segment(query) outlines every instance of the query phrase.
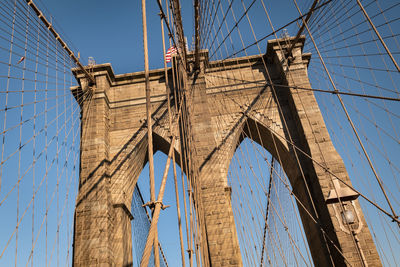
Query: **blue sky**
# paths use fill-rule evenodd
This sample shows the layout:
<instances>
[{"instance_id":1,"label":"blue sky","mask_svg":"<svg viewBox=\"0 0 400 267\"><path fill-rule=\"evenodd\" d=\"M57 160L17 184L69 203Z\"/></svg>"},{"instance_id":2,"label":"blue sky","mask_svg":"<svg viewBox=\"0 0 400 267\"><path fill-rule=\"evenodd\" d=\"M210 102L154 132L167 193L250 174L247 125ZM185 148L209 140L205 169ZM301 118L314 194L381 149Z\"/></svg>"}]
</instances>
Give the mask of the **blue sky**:
<instances>
[{"instance_id":1,"label":"blue sky","mask_svg":"<svg viewBox=\"0 0 400 267\"><path fill-rule=\"evenodd\" d=\"M75 45L82 56L82 61L86 63L89 56L94 57L97 63L111 63L116 73L126 73L144 70L142 25L141 8L141 1L136 1L124 0L112 2L103 0L97 1L90 0L84 1L55 1L41 0L43 2L66 34L69 40ZM147 9L149 56L150 68L159 68L163 66L162 59L160 21L158 14L158 7L155 1L147 1ZM190 26L185 28L189 37L192 32L190 18L184 18L185 25ZM182 1L183 12L189 9L190 13L190 1Z\"/></svg>"},{"instance_id":2,"label":"blue sky","mask_svg":"<svg viewBox=\"0 0 400 267\"><path fill-rule=\"evenodd\" d=\"M62 30L66 38L73 46L74 51L80 51L81 59L85 65L89 56L94 58L97 64L106 63L111 63L116 74L142 71L144 67L143 50L141 9L140 1L129 1L123 0L111 5L109 1L60 1L40 0L54 17L57 24ZM180 266L180 261L178 239L178 234L176 224L175 197L173 193L173 183L171 169L167 186L167 191L164 202L173 206L163 212L161 218L159 236L168 259L170 266ZM160 22L156 1L147 1L147 13L149 56L150 69L163 67ZM192 6L190 1L182 1L182 9L184 30L190 44L193 33ZM158 189L166 159L165 155L159 152L155 156L156 167L155 172ZM143 195L148 198L148 166L146 166L139 180ZM277 25L282 25L287 22L289 18L282 18L278 13L274 12L270 15ZM287 2L273 3L274 8L283 8ZM286 15L292 19L298 15L291 9ZM249 29L242 29L246 39L250 35ZM269 31L269 26L260 24L258 28L266 27L263 32ZM260 6L256 13L261 12ZM254 53L258 52L253 49ZM262 19L266 23L265 18Z\"/></svg>"},{"instance_id":3,"label":"blue sky","mask_svg":"<svg viewBox=\"0 0 400 267\"><path fill-rule=\"evenodd\" d=\"M49 20L54 20L56 29L62 30L61 35L75 52L80 52L82 64L86 64L88 57L93 57L97 64L111 63L116 74L142 71L144 67L141 7L140 1L72 0L68 1L36 0L40 7L46 7L45 14ZM399 73L381 70L393 69L391 62L381 56L371 56L366 59L357 57L355 63L348 55L368 52L379 53L383 51L377 43L368 43L363 46L352 46L346 50L339 47L376 38L372 34L357 34L351 29L353 21L348 17L342 17L340 26L333 23L334 16L326 16L319 27L313 30L334 79L340 90L394 97L399 95L396 85L400 83ZM381 176L385 178L387 187L394 196L398 195L399 158L399 102L365 101L357 98L343 97L351 115ZM376 183L347 123L335 96L315 93L336 148L344 159L347 169L355 187L370 196L386 209L388 208L378 191ZM61 229L60 242L63 246L71 242L73 207L75 193L66 194L66 189L69 184L76 190L78 161L68 160L68 168L61 168L69 153L76 154L78 150L79 131L74 130L71 135L67 130L75 123L69 121L58 135L55 123L47 130L48 136L74 143L57 158L56 168L51 169L48 176L70 177L66 180L60 179L60 195L65 196L69 204ZM180 266L180 260L178 244L171 168L164 202L173 206L163 212L160 221L160 239L166 252L170 266ZM156 0L147 1L148 40L150 69L163 67L160 22ZM57 246L54 240L58 215L55 206L63 204L63 200L56 197L49 211L49 241L48 247L53 256L50 265L68 265L70 261L66 248ZM265 1L276 29L299 16L291 0L279 1ZM331 90L314 49L308 38L305 50L313 53L309 74L313 87ZM376 233L384 249L390 250L386 237L393 241L393 230L396 235L398 229L384 228L388 223L376 215L376 211L362 201L363 206L370 211L369 220L374 223ZM19 240L20 253L17 266L24 266L32 241L29 219L32 215L28 213L27 223L20 229ZM271 31L258 0L250 13L256 36L260 38ZM32 125L17 127L7 137L6 153L12 153L18 146L20 135L24 142L32 137ZM9 201L5 202L0 211L10 215L3 219L0 235L5 237L13 230L16 196L12 194ZM182 1L182 7L184 30L190 45L193 32L192 1ZM241 48L240 38L236 30L232 35L233 43L228 43L213 59L220 59ZM39 194L36 200L37 212L35 219L35 235L46 210L40 209L51 195ZM165 155L159 152L155 156L157 189L160 182L166 159ZM14 266L15 240L0 261L0 266ZM19 124L21 109L8 111L7 128ZM144 197L148 201L148 166L146 166L139 181ZM21 185L21 192L28 190L29 194L21 196L21 207L27 206L32 194L31 181ZM245 19L240 29L246 45L255 41ZM378 27L383 36L398 35L399 21L394 21L392 30L385 26ZM386 38L387 43L399 62L400 48L397 39ZM18 158L13 158L4 167L4 173L15 173ZM47 148L46 157L55 160L58 148L55 141ZM41 266L44 252L42 243L38 246L34 266ZM28 165L35 147L29 147L29 154L22 154L20 161ZM44 177L45 173L42 167L29 171L29 176ZM400 8L396 6L385 13L388 18L396 18ZM78 118L79 110L69 96L66 103L76 113L73 119ZM25 102L36 97L54 97L58 94L44 96L25 93ZM380 13L378 6L371 5L366 8L372 15ZM32 107L24 107L24 119L34 114ZM393 6L396 0L381 2L382 9ZM20 98L10 97L8 105L19 105ZM14 184L5 182L0 195L3 200L5 190ZM236 160L232 165L230 172L245 164ZM57 180L49 178L47 187L56 188ZM384 263L393 264L400 259L388 256ZM374 18L376 26L386 22L382 16ZM286 28L292 36L296 33L295 24ZM36 151L44 150L44 142L37 141ZM49 113L47 120L51 122L59 111ZM240 1L236 1L237 18L241 13ZM345 67L354 64L365 68L356 70ZM365 23L356 29L358 33L362 32L367 27ZM36 123L36 130L44 127L43 120ZM254 46L248 50L251 55L259 51ZM234 24L231 16L226 20L230 27ZM255 165L258 155L248 158ZM394 201L397 211L400 205L397 196ZM42 102L36 106L38 110L46 108ZM301 7L309 6L310 1L301 2ZM2 61L6 61L8 55L0 53ZM247 140L242 148L254 144ZM398 251L400 244L395 242L394 251ZM360 14L351 17L357 23ZM1 66L1 76L8 70ZM260 46L265 51L266 39ZM1 250L6 242L2 239L0 243ZM44 164L44 155L37 164ZM370 72L370 67L382 69ZM43 232L38 242L44 242ZM351 9L351 4L340 8ZM4 104L4 98L0 98L2 108ZM353 3L349 1L337 1L341 3ZM24 87L34 86L26 82ZM334 31L325 31L332 26ZM21 136L20 131L29 133ZM233 185L239 181L231 180ZM245 1L247 7L251 1ZM356 82L360 78L364 83ZM11 85L21 86L16 82ZM61 90L68 91L68 86ZM67 79L73 78L68 74Z\"/></svg>"}]
</instances>

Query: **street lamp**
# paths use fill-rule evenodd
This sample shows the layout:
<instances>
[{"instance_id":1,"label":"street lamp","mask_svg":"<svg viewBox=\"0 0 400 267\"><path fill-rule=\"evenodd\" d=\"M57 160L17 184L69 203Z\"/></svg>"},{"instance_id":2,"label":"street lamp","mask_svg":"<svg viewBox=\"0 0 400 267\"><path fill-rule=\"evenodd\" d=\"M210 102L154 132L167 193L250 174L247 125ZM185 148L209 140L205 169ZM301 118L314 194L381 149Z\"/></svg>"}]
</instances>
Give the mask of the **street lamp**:
<instances>
[{"instance_id":1,"label":"street lamp","mask_svg":"<svg viewBox=\"0 0 400 267\"><path fill-rule=\"evenodd\" d=\"M350 210L345 209L342 213L341 211L341 215L343 223L344 224L354 224L355 220L355 218L354 213Z\"/></svg>"}]
</instances>

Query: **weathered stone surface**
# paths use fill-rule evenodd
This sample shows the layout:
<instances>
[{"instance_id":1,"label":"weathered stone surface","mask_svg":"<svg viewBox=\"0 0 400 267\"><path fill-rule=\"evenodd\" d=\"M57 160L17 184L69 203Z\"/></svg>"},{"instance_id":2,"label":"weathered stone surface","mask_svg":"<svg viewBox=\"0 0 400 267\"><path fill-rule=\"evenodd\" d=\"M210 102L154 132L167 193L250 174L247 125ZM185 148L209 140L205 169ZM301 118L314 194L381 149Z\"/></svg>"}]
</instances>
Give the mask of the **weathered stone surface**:
<instances>
[{"instance_id":1,"label":"weathered stone surface","mask_svg":"<svg viewBox=\"0 0 400 267\"><path fill-rule=\"evenodd\" d=\"M279 161L289 178L295 194L311 214L313 219L299 206L300 213L314 262L316 266L344 265L361 266L361 257L371 266L380 266L380 260L358 201L344 201L348 208L356 207L363 226L355 238L341 222L339 203L327 205L326 201L332 189L335 177L325 170L328 169L347 183L351 184L341 158L333 146L313 93L309 91L293 89L293 86L310 88L307 72L307 66L310 55L301 53L304 39L300 39L293 51L294 59L287 66L280 49L288 43L281 40L269 41L266 54L218 62L208 62L207 51L202 51L202 67L197 76L187 78L192 92L188 114L193 151L191 153L197 175L197 212L202 233L199 241L202 249L203 262L205 266L243 266L231 204L230 189L226 181L229 165L236 148L245 137L253 139L265 148ZM82 105L82 127L80 185L75 214L74 245L74 266L130 266L132 262L132 246L130 220L132 194L139 175L147 160L147 148L144 72L115 75L109 63L93 66L93 74L96 79L93 96L86 98ZM160 69L150 72L151 99L153 115L154 149L167 153L170 143L164 71ZM87 81L77 69L74 73L82 86L72 89L77 98L87 90ZM168 71L171 89L172 87L172 70ZM175 153L179 163L179 141ZM310 160L304 153L310 155L315 161ZM171 109L176 113L176 107L172 104Z\"/></svg>"}]
</instances>

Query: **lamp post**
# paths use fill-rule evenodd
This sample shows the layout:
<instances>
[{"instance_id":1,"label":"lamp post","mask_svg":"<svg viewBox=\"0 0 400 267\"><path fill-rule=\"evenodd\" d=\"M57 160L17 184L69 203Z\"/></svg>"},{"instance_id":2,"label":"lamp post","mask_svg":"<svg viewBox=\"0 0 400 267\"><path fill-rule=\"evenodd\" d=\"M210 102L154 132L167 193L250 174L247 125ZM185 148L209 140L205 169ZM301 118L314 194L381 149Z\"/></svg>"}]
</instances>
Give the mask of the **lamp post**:
<instances>
[{"instance_id":1,"label":"lamp post","mask_svg":"<svg viewBox=\"0 0 400 267\"><path fill-rule=\"evenodd\" d=\"M358 197L360 195L348 187L343 188L341 187L338 178L333 180L334 189L331 190L326 201L328 204L332 204L334 209L335 215L338 221L340 230L347 234L352 235L353 237L362 262L363 266L368 266L362 249L357 235L360 233L363 227L363 223L357 206L355 201ZM336 205L342 205L342 210L340 213L337 209Z\"/></svg>"}]
</instances>

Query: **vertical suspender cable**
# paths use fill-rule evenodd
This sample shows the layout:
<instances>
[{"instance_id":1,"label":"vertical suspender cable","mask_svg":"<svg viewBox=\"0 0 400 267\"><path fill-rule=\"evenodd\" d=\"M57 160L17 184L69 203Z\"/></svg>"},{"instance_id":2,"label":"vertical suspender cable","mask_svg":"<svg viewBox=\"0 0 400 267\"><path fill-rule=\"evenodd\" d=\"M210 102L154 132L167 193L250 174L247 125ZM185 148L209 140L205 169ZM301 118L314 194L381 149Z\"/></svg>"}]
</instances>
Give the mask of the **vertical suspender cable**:
<instances>
[{"instance_id":1,"label":"vertical suspender cable","mask_svg":"<svg viewBox=\"0 0 400 267\"><path fill-rule=\"evenodd\" d=\"M296 35L295 39L292 43L290 47L287 52L286 58L291 56L291 53L294 47L297 43L304 29L305 25L304 22L299 29ZM317 3L320 1L318 0L314 0L314 1L311 7L307 13L307 15L304 21L307 22L311 18L311 14L312 15ZM278 42L279 46L281 45Z\"/></svg>"},{"instance_id":2,"label":"vertical suspender cable","mask_svg":"<svg viewBox=\"0 0 400 267\"><path fill-rule=\"evenodd\" d=\"M375 177L384 196L392 212L393 217L397 219L398 218L384 188L381 179L377 173L366 150L352 121L348 112L340 95L336 94L338 98L346 117L349 122L354 133L366 159ZM304 21L304 18L302 18L303 22L312 41L321 62L333 88L336 93L338 91L334 82L327 68L318 48L313 37L309 28L307 22ZM300 10L297 5L296 1L294 0L298 11L300 15L302 15ZM397 221L398 226L400 227L400 223Z\"/></svg>"},{"instance_id":3,"label":"vertical suspender cable","mask_svg":"<svg viewBox=\"0 0 400 267\"><path fill-rule=\"evenodd\" d=\"M142 0L142 15L143 37L144 58L145 76L145 80L146 102L146 108L148 135L148 153L149 169L150 191L150 198L152 203L156 202L155 201L155 191L154 172L153 149L152 129L151 112L150 86L149 75L148 51L147 30L146 9L146 5L145 0ZM155 266L159 266L158 242L157 233L157 229L155 229L155 233L153 243L154 241L154 256Z\"/></svg>"},{"instance_id":4,"label":"vertical suspender cable","mask_svg":"<svg viewBox=\"0 0 400 267\"><path fill-rule=\"evenodd\" d=\"M266 234L268 226L268 217L270 201L271 189L273 176L274 164L274 158L272 158L270 169L270 177L267 195L267 200L266 211L264 228L263 235L263 240L262 245L261 256L260 267L264 266L263 265L264 253L265 248L265 244Z\"/></svg>"},{"instance_id":5,"label":"vertical suspender cable","mask_svg":"<svg viewBox=\"0 0 400 267\"><path fill-rule=\"evenodd\" d=\"M48 21L41 11L38 8L32 0L26 0L26 3L31 7L38 17L44 24L56 39L61 45L61 46L68 54L78 66L80 69L89 80L91 84L95 84L95 80L93 76L85 69L79 60L68 46L61 38L52 25L52 23Z\"/></svg>"},{"instance_id":6,"label":"vertical suspender cable","mask_svg":"<svg viewBox=\"0 0 400 267\"><path fill-rule=\"evenodd\" d=\"M200 40L200 19L199 4L199 0L194 0L195 18L195 69L199 69L199 58Z\"/></svg>"},{"instance_id":7,"label":"vertical suspender cable","mask_svg":"<svg viewBox=\"0 0 400 267\"><path fill-rule=\"evenodd\" d=\"M153 241L151 239L155 237L157 233L157 225L161 209L163 208L162 202L164 194L170 164L170 160L174 151L174 146L176 138L175 135L172 139L168 155L168 157L163 176L157 200L155 203L155 206L151 223L146 243L141 260L140 265L142 267L148 266L149 260L151 253L151 248Z\"/></svg>"},{"instance_id":8,"label":"vertical suspender cable","mask_svg":"<svg viewBox=\"0 0 400 267\"><path fill-rule=\"evenodd\" d=\"M183 194L183 198L185 218L185 226L187 242L188 249L187 250L189 258L189 265L192 266L191 255L191 245L189 235L188 213L187 210L187 202L185 190L184 173L188 173L186 164L184 168L183 159L183 153L182 141L179 146L180 159L181 173L181 179ZM172 71L172 82L174 90L174 102L176 107L178 107L178 99L179 91L177 95L177 93L179 86L179 82L176 81L175 67L172 65L171 69ZM169 33L169 43L172 47L172 41L174 41L172 32L169 27L170 23L170 16L169 11L172 7L172 5L168 6L168 0L166 0L167 14L167 19L166 23ZM182 117L177 117L177 123L182 124ZM171 16L172 18L172 11Z\"/></svg>"},{"instance_id":9,"label":"vertical suspender cable","mask_svg":"<svg viewBox=\"0 0 400 267\"><path fill-rule=\"evenodd\" d=\"M157 199L154 203L154 209L153 216L147 238L145 246L140 263L140 266L143 267L148 266L150 255L151 257L151 249L154 242L154 237L157 233L157 225L161 209L164 209L162 202L164 194L170 164L170 160L174 151L175 142L177 137L174 135L171 141L168 156L163 175L158 195ZM177 129L178 124L177 122L182 110L182 104L180 104L178 115L174 124L174 133Z\"/></svg>"},{"instance_id":10,"label":"vertical suspender cable","mask_svg":"<svg viewBox=\"0 0 400 267\"><path fill-rule=\"evenodd\" d=\"M363 6L359 0L356 0L365 17L369 23L375 33L379 39L382 45L395 66L398 72L400 72L400 68L390 51L383 39L379 33L377 29L370 18Z\"/></svg>"},{"instance_id":11,"label":"vertical suspender cable","mask_svg":"<svg viewBox=\"0 0 400 267\"><path fill-rule=\"evenodd\" d=\"M167 104L169 119L169 128L171 137L176 135L172 128L172 118L170 98L170 89L169 84L167 67L166 58L166 49L165 45L164 26L163 21L166 19L162 12L160 12L161 20L161 32L162 36L163 54L165 81L166 90ZM178 186L177 181L177 177L175 157L175 153L172 153L174 180L177 210L178 223L180 242L182 262L182 266L185 267L185 259L184 250L183 237L181 221L181 217L180 206ZM161 0L158 0L160 6L162 6Z\"/></svg>"}]
</instances>

